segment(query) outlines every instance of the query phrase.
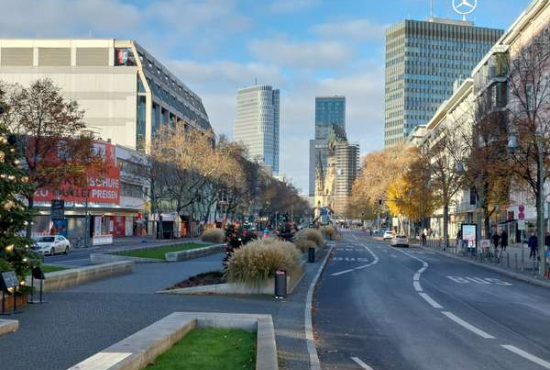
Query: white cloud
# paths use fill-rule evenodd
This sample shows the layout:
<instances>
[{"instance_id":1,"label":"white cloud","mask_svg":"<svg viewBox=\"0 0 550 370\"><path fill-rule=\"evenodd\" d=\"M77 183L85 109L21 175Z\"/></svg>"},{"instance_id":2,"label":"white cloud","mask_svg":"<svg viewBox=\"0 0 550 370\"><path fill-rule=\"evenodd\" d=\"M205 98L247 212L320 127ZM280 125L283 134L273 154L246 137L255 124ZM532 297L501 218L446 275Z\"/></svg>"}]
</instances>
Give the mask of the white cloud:
<instances>
[{"instance_id":1,"label":"white cloud","mask_svg":"<svg viewBox=\"0 0 550 370\"><path fill-rule=\"evenodd\" d=\"M7 37L37 36L42 37L64 37L87 36L91 34L111 32L118 35L137 29L142 16L137 8L132 5L116 1L102 0L20 0L16 1L6 0L0 0L0 8L3 14L0 35Z\"/></svg>"},{"instance_id":2,"label":"white cloud","mask_svg":"<svg viewBox=\"0 0 550 370\"><path fill-rule=\"evenodd\" d=\"M353 49L345 44L336 41L324 42L293 42L282 39L263 39L250 42L249 47L252 52L258 59L270 62L282 66L304 68L312 69L316 68L337 67L351 59L354 53Z\"/></svg>"},{"instance_id":3,"label":"white cloud","mask_svg":"<svg viewBox=\"0 0 550 370\"><path fill-rule=\"evenodd\" d=\"M270 10L275 13L291 13L296 12L319 5L322 2L319 0L276 0L270 5Z\"/></svg>"},{"instance_id":4,"label":"white cloud","mask_svg":"<svg viewBox=\"0 0 550 370\"><path fill-rule=\"evenodd\" d=\"M356 20L351 20L319 24L312 27L311 30L312 33L325 38L346 38L358 41L373 41L380 42L384 40L386 26L372 22L366 19L354 19Z\"/></svg>"}]
</instances>

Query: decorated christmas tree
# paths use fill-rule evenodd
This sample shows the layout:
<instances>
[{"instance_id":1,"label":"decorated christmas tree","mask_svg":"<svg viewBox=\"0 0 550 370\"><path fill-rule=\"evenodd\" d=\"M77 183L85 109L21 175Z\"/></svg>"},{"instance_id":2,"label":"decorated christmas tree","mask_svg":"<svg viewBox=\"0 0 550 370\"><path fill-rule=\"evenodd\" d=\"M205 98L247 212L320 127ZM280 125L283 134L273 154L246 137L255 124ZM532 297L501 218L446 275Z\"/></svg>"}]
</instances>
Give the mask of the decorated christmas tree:
<instances>
[{"instance_id":1,"label":"decorated christmas tree","mask_svg":"<svg viewBox=\"0 0 550 370\"><path fill-rule=\"evenodd\" d=\"M20 167L20 162L18 158L17 141L16 137L9 132L2 119L2 114L8 107L2 103L2 93L0 90L0 272L15 271L20 281L24 281L25 274L34 266L38 265L39 261L34 253L29 249L32 241L24 237L24 231L31 221L32 217L26 205L22 195L29 188L28 179Z\"/></svg>"},{"instance_id":2,"label":"decorated christmas tree","mask_svg":"<svg viewBox=\"0 0 550 370\"><path fill-rule=\"evenodd\" d=\"M228 224L225 230L226 236L226 242L224 260L223 258L223 263L225 266L233 254L234 250L239 248L251 241L257 239L256 233L246 230L241 226L238 227L233 224Z\"/></svg>"}]
</instances>

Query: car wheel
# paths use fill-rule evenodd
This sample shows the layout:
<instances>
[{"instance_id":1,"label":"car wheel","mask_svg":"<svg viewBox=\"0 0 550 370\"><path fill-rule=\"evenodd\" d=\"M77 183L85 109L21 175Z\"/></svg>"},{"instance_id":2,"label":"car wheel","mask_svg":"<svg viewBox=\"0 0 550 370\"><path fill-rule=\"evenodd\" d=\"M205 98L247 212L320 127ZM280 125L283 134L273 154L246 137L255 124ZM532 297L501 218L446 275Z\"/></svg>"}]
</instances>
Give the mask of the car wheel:
<instances>
[{"instance_id":1,"label":"car wheel","mask_svg":"<svg viewBox=\"0 0 550 370\"><path fill-rule=\"evenodd\" d=\"M55 249L53 246L50 250L50 251L49 255L52 256L56 255L55 254Z\"/></svg>"},{"instance_id":2,"label":"car wheel","mask_svg":"<svg viewBox=\"0 0 550 370\"><path fill-rule=\"evenodd\" d=\"M70 247L66 246L63 254L66 255L68 254L69 248Z\"/></svg>"}]
</instances>

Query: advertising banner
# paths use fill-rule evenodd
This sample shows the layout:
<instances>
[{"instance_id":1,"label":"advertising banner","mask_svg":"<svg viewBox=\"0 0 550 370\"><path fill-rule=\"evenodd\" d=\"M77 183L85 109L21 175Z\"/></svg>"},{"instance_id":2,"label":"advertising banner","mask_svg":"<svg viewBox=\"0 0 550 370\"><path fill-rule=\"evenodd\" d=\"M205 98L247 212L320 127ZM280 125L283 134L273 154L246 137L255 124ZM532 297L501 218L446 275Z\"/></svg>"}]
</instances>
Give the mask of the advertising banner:
<instances>
[{"instance_id":1,"label":"advertising banner","mask_svg":"<svg viewBox=\"0 0 550 370\"><path fill-rule=\"evenodd\" d=\"M35 193L34 202L46 202L61 199L67 202L78 202L82 203L86 201L86 195L89 203L98 203L119 204L120 200L120 170L116 165L114 150L114 145L102 142L96 142L94 145L94 151L104 159L106 169L100 173L95 173L92 171L88 171L87 175L87 186L79 186L68 180L63 182L57 189L40 188Z\"/></svg>"},{"instance_id":2,"label":"advertising banner","mask_svg":"<svg viewBox=\"0 0 550 370\"><path fill-rule=\"evenodd\" d=\"M473 224L463 224L461 225L462 229L462 236L463 244L468 248L476 248L477 246L477 239L476 241L477 233L477 225Z\"/></svg>"}]
</instances>

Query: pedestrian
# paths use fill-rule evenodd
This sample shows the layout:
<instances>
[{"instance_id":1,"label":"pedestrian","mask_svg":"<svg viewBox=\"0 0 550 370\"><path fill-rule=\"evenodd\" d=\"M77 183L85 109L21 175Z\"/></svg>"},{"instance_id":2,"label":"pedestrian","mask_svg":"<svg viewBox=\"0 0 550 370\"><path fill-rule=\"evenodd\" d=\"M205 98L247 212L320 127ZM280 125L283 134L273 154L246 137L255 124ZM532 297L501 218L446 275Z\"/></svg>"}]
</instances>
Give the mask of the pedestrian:
<instances>
[{"instance_id":1,"label":"pedestrian","mask_svg":"<svg viewBox=\"0 0 550 370\"><path fill-rule=\"evenodd\" d=\"M421 235L421 238L422 246L426 246L427 232L427 231L428 230L424 229Z\"/></svg>"},{"instance_id":2,"label":"pedestrian","mask_svg":"<svg viewBox=\"0 0 550 370\"><path fill-rule=\"evenodd\" d=\"M537 258L538 243L538 239L536 235L533 233L531 233L531 235L529 238L528 242L528 246L530 249L530 254L529 258L533 258L533 259Z\"/></svg>"},{"instance_id":3,"label":"pedestrian","mask_svg":"<svg viewBox=\"0 0 550 370\"><path fill-rule=\"evenodd\" d=\"M547 232L545 238L545 246L548 248L550 248L550 232Z\"/></svg>"},{"instance_id":4,"label":"pedestrian","mask_svg":"<svg viewBox=\"0 0 550 370\"><path fill-rule=\"evenodd\" d=\"M492 241L494 245L495 250L499 249L498 248L500 237L497 231L495 231L495 232L492 236Z\"/></svg>"},{"instance_id":5,"label":"pedestrian","mask_svg":"<svg viewBox=\"0 0 550 370\"><path fill-rule=\"evenodd\" d=\"M456 242L457 249L459 247L462 247L462 231L460 227L457 233Z\"/></svg>"},{"instance_id":6,"label":"pedestrian","mask_svg":"<svg viewBox=\"0 0 550 370\"><path fill-rule=\"evenodd\" d=\"M503 230L500 237L501 241L501 246L503 251L506 251L506 249L508 245L508 235L506 231L507 230Z\"/></svg>"}]
</instances>

